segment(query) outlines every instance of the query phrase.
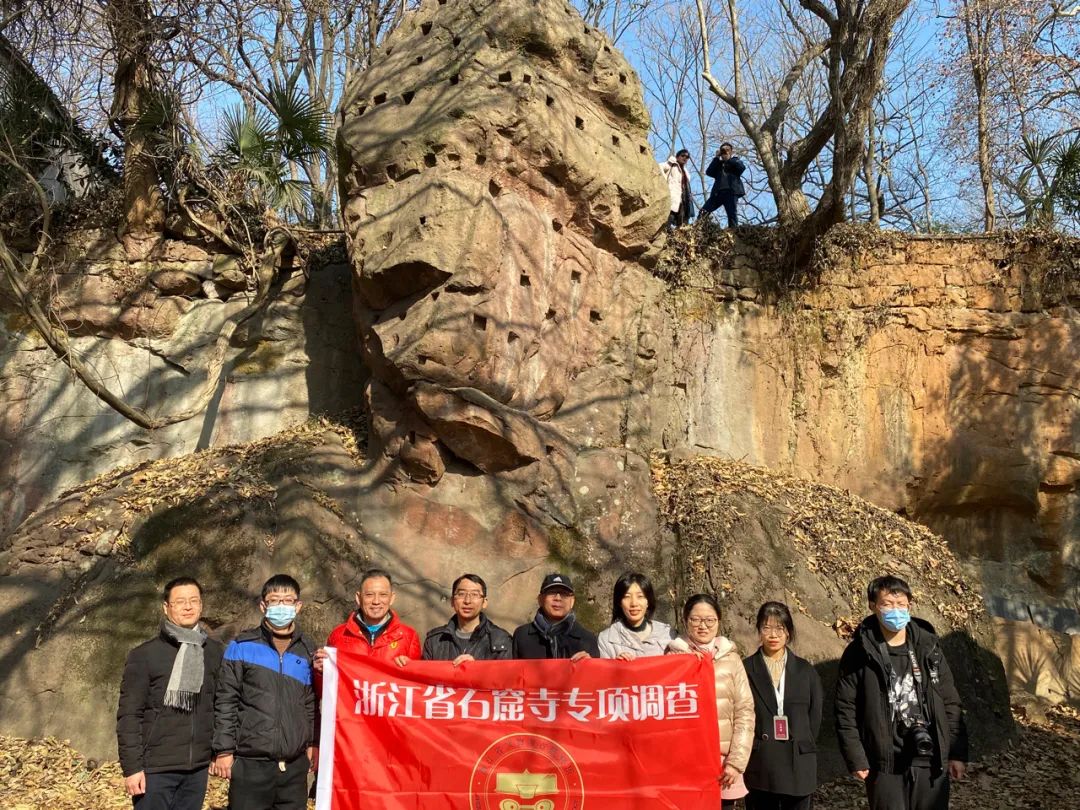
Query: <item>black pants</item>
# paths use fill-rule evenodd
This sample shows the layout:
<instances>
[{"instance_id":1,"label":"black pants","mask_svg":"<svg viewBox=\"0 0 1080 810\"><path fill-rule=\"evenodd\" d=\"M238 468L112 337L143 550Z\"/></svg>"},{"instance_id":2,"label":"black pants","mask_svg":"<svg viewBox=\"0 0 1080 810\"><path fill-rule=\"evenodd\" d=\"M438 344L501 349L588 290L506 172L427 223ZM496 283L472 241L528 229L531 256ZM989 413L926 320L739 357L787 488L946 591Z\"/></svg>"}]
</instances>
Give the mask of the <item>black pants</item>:
<instances>
[{"instance_id":1,"label":"black pants","mask_svg":"<svg viewBox=\"0 0 1080 810\"><path fill-rule=\"evenodd\" d=\"M240 758L234 760L229 791L229 810L307 810L307 777L309 770L309 759L304 755L286 764L283 772L276 761Z\"/></svg>"},{"instance_id":2,"label":"black pants","mask_svg":"<svg viewBox=\"0 0 1080 810\"><path fill-rule=\"evenodd\" d=\"M929 768L911 767L901 774L894 774L871 772L866 781L869 810L947 810L949 804L950 782L947 773L934 774Z\"/></svg>"},{"instance_id":3,"label":"black pants","mask_svg":"<svg viewBox=\"0 0 1080 810\"><path fill-rule=\"evenodd\" d=\"M714 190L702 208L702 219L709 215L722 206L727 214L728 226L733 228L737 226L737 199L733 190Z\"/></svg>"},{"instance_id":4,"label":"black pants","mask_svg":"<svg viewBox=\"0 0 1080 810\"><path fill-rule=\"evenodd\" d=\"M669 212L669 219L667 225L669 229L680 227L687 224L689 218L687 214L687 208L685 204L679 207L681 208L677 211Z\"/></svg>"},{"instance_id":5,"label":"black pants","mask_svg":"<svg viewBox=\"0 0 1080 810\"><path fill-rule=\"evenodd\" d=\"M195 771L147 773L145 777L146 793L133 797L133 806L138 810L201 810L207 790L208 768L204 767Z\"/></svg>"},{"instance_id":6,"label":"black pants","mask_svg":"<svg viewBox=\"0 0 1080 810\"><path fill-rule=\"evenodd\" d=\"M751 789L745 800L747 810L811 810L813 795L793 796Z\"/></svg>"}]
</instances>

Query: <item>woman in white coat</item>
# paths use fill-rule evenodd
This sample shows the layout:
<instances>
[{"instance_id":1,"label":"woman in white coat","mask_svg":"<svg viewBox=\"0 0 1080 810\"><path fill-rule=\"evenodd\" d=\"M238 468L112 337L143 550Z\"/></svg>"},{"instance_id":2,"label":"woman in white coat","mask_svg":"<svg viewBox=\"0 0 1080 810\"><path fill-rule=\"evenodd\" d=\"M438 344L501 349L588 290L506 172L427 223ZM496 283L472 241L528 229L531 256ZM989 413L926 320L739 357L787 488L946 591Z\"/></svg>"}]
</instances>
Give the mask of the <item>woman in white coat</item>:
<instances>
[{"instance_id":1,"label":"woman in white coat","mask_svg":"<svg viewBox=\"0 0 1080 810\"><path fill-rule=\"evenodd\" d=\"M640 573L632 572L625 574L616 581L613 591L612 624L600 633L598 638L601 657L611 659L631 660L642 657L663 655L672 637L669 625L652 619L656 606L656 599L653 586L648 577Z\"/></svg>"},{"instance_id":2,"label":"woman in white coat","mask_svg":"<svg viewBox=\"0 0 1080 810\"><path fill-rule=\"evenodd\" d=\"M691 215L691 205L690 182L685 167L690 157L688 150L682 149L659 166L667 182L670 199L670 210L668 228L678 227L687 224Z\"/></svg>"}]
</instances>

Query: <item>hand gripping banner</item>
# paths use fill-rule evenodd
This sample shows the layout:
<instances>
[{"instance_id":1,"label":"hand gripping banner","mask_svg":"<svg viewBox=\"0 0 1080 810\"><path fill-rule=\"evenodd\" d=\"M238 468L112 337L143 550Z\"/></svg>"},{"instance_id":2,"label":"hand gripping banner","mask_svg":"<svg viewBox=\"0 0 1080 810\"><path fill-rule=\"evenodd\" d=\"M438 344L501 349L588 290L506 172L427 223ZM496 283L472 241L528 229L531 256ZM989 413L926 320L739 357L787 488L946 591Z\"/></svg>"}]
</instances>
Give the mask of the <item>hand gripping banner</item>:
<instances>
[{"instance_id":1,"label":"hand gripping banner","mask_svg":"<svg viewBox=\"0 0 1080 810\"><path fill-rule=\"evenodd\" d=\"M340 650L330 650L323 677L321 746L316 810L555 810L661 810L717 810L720 804L718 777L721 771L712 665L689 654L649 658L629 662L600 660L467 662L456 668L447 662L411 662L404 668Z\"/></svg>"}]
</instances>

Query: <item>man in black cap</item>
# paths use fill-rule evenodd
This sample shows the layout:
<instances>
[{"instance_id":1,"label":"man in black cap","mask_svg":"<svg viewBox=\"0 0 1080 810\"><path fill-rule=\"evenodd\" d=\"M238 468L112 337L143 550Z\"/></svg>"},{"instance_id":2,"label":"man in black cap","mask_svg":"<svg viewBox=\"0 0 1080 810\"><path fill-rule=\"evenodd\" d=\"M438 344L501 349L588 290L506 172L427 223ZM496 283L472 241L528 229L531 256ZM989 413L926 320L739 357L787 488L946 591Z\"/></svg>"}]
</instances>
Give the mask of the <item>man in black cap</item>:
<instances>
[{"instance_id":1,"label":"man in black cap","mask_svg":"<svg viewBox=\"0 0 1080 810\"><path fill-rule=\"evenodd\" d=\"M597 636L577 623L573 610L575 600L573 587L569 577L563 574L551 573L544 577L538 596L539 609L532 621L517 628L513 635L514 657L520 659L568 659L575 661L590 657L599 657Z\"/></svg>"}]
</instances>

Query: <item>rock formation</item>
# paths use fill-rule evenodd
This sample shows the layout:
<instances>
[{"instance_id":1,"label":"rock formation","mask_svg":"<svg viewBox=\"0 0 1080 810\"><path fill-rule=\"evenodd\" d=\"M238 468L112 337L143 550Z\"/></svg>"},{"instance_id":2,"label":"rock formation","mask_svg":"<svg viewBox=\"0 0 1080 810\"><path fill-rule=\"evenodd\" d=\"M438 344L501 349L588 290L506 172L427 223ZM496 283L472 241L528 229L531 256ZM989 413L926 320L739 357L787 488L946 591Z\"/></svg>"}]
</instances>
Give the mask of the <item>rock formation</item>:
<instances>
[{"instance_id":1,"label":"rock formation","mask_svg":"<svg viewBox=\"0 0 1080 810\"><path fill-rule=\"evenodd\" d=\"M1045 627L1080 630L1080 405L1080 385L1076 349L1080 344L1079 289L1072 250L1032 241L892 238L862 239L851 230L816 283L780 312L758 300L771 260L745 245L727 257L728 270L696 268L687 286L672 295L659 357L661 373L650 421L653 442L741 459L846 488L875 503L914 518L944 535L988 595L994 612L1011 619L1049 612Z\"/></svg>"},{"instance_id":2,"label":"rock formation","mask_svg":"<svg viewBox=\"0 0 1080 810\"><path fill-rule=\"evenodd\" d=\"M382 46L342 101L339 146L342 198L354 265L355 301L363 359L372 376L366 388L373 453L384 460L385 479L404 482L414 510L429 511L433 524L472 528L454 542L483 544L482 534L510 531L540 549L550 549L553 536L596 537L607 558L575 562L592 569L645 556L658 531L645 462L635 451L629 412L655 369L653 340L662 286L643 269L656 258L654 240L666 220L667 194L646 141L648 121L637 76L619 53L569 7L554 1L525 4L492 1L476 3L423 3ZM501 494L495 502L475 491L476 472Z\"/></svg>"},{"instance_id":3,"label":"rock formation","mask_svg":"<svg viewBox=\"0 0 1080 810\"><path fill-rule=\"evenodd\" d=\"M355 285L364 363L373 371L368 393L376 444L411 479L437 485L448 462L460 461L489 474L512 470L590 445L623 446L626 438L623 399L648 368L657 285L639 266L655 258L652 241L666 221L667 195L646 141L648 118L637 77L621 55L567 6L557 2L511 3L491 1L476 3L424 3L385 43L343 99L339 146L342 195L355 265Z\"/></svg>"},{"instance_id":4,"label":"rock formation","mask_svg":"<svg viewBox=\"0 0 1080 810\"><path fill-rule=\"evenodd\" d=\"M207 418L149 435L120 422L68 381L15 315L0 333L0 380L12 405L1 423L5 531L0 547L0 700L13 731L70 735L88 750L106 754L122 652L155 626L156 589L172 572L192 570L209 584L209 620L224 635L254 618L253 597L264 575L283 568L300 574L315 636L346 613L358 568L377 562L397 573L401 612L421 629L446 619L446 592L456 573L473 569L489 579L494 618L509 626L530 618L540 577L553 566L578 577L578 613L587 626L607 623L611 579L631 566L653 572L664 595L663 618L693 584L725 595L727 630L743 641L759 600L779 596L798 606L807 653L830 675L843 631L862 609L851 583L829 574L860 550L866 565L907 571L977 690L990 684L985 618L951 609L974 598L969 581L986 580L993 596L1070 600L1075 583L1075 323L1070 297L1029 298L1039 259L993 243L977 248L940 240L845 250L817 286L780 311L766 302L767 257L733 254L676 290L653 274L668 197L645 139L648 123L636 76L605 39L562 2L424 0L346 91L339 129L340 174L351 266L285 278L262 322L251 325ZM233 300L214 300L237 281L226 261L200 258L200 269L162 266L145 298L119 301L102 278L58 307L97 318L78 346L118 369L117 385L171 403L190 391L201 347ZM665 451L672 465L698 454L727 455L832 483L943 529L972 565L955 577L952 554L938 538L832 489L829 500L859 505L859 535L820 510L822 493L770 475L715 507L739 526L729 537L731 568L706 568L685 541L688 523L660 509L652 478ZM368 444L327 423L292 427L312 412L365 403ZM814 513L828 566L793 540ZM982 700L983 740L1002 738L1009 724ZM919 565L880 538L922 545ZM711 505L716 481L691 491Z\"/></svg>"}]
</instances>

